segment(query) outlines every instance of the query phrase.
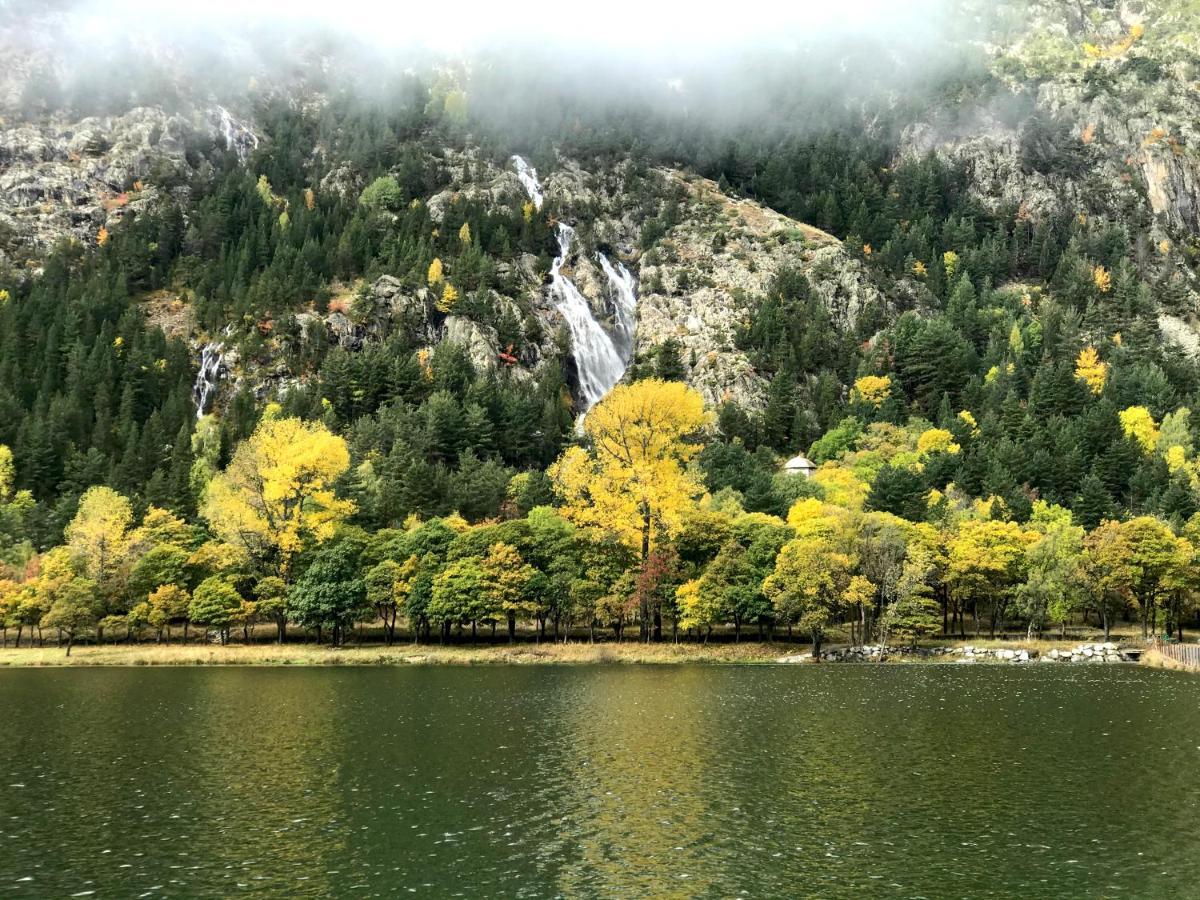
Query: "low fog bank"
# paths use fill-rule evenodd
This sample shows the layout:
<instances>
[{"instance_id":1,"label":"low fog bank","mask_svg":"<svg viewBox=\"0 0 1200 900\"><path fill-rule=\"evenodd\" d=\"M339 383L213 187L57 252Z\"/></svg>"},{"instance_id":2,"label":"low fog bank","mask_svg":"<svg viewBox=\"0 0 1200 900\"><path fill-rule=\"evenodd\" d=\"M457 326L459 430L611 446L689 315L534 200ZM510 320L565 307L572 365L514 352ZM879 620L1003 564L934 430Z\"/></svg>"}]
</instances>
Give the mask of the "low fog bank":
<instances>
[{"instance_id":1,"label":"low fog bank","mask_svg":"<svg viewBox=\"0 0 1200 900\"><path fill-rule=\"evenodd\" d=\"M32 116L67 110L79 115L115 113L136 105L222 104L246 109L268 95L349 94L386 103L398 81L414 77L462 95L473 123L508 133L562 131L586 120L667 116L678 122L721 129L828 126L835 117L851 113L868 123L979 69L978 39L986 25L973 0L849 0L835 5L802 1L784 9L760 0L730 5L649 3L621 0L595 5L532 3L511 7L478 0L414 9L355 0L245 3L229 0L172 6L149 0L0 0L0 48L12 62L0 81L0 100L10 112Z\"/></svg>"}]
</instances>

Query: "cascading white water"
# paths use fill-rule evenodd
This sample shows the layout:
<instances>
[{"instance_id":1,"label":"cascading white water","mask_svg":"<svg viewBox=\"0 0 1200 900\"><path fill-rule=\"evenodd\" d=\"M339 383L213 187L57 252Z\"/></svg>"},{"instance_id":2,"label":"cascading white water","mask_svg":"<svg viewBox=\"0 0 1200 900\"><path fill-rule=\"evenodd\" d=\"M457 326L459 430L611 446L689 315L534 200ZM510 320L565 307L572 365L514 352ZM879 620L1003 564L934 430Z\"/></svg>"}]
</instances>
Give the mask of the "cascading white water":
<instances>
[{"instance_id":1,"label":"cascading white water","mask_svg":"<svg viewBox=\"0 0 1200 900\"><path fill-rule=\"evenodd\" d=\"M636 325L636 279L619 261L615 267L603 254L597 253L597 259L609 283L613 300L614 317L613 338L622 357L626 362L632 358Z\"/></svg>"},{"instance_id":2,"label":"cascading white water","mask_svg":"<svg viewBox=\"0 0 1200 900\"><path fill-rule=\"evenodd\" d=\"M615 267L601 253L596 256L612 288L614 315L614 327L611 333L597 321L587 300L562 270L570 254L575 232L571 226L560 222L555 230L560 252L551 265L551 294L571 333L582 404L585 413L620 381L632 356L636 301L634 277L621 265ZM513 156L518 177L536 208L540 209L545 198L535 169L519 156Z\"/></svg>"},{"instance_id":3,"label":"cascading white water","mask_svg":"<svg viewBox=\"0 0 1200 900\"><path fill-rule=\"evenodd\" d=\"M206 413L219 385L224 369L224 365L222 353L224 348L222 343L209 342L202 347L199 370L193 389L193 398L198 419Z\"/></svg>"},{"instance_id":4,"label":"cascading white water","mask_svg":"<svg viewBox=\"0 0 1200 900\"><path fill-rule=\"evenodd\" d=\"M570 252L575 230L564 223L559 223L557 233L560 252L554 261L550 270L552 295L572 334L572 341L584 411L588 410L606 394L620 379L624 373L627 361L618 350L613 338L596 320L587 301L572 282L560 271Z\"/></svg>"},{"instance_id":5,"label":"cascading white water","mask_svg":"<svg viewBox=\"0 0 1200 900\"><path fill-rule=\"evenodd\" d=\"M544 195L537 176L536 170L525 160L519 156L513 156L512 159L516 168L518 178L529 195L536 209L540 210L544 201Z\"/></svg>"},{"instance_id":6,"label":"cascading white water","mask_svg":"<svg viewBox=\"0 0 1200 900\"><path fill-rule=\"evenodd\" d=\"M249 129L237 122L225 107L217 106L220 128L228 149L235 152L240 162L245 163L251 151L258 148L259 142L258 137Z\"/></svg>"}]
</instances>

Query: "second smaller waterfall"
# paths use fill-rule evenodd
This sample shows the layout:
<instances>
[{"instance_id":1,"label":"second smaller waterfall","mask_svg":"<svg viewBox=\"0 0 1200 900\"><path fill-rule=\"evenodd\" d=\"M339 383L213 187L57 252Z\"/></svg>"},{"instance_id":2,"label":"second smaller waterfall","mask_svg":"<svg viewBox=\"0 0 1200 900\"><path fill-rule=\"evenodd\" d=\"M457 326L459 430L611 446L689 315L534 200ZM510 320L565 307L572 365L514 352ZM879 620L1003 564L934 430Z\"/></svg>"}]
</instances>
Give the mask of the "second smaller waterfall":
<instances>
[{"instance_id":1,"label":"second smaller waterfall","mask_svg":"<svg viewBox=\"0 0 1200 900\"><path fill-rule=\"evenodd\" d=\"M513 156L512 158L519 180L529 196L536 209L540 210L544 201L544 195L537 174L536 169L520 156Z\"/></svg>"},{"instance_id":2,"label":"second smaller waterfall","mask_svg":"<svg viewBox=\"0 0 1200 900\"><path fill-rule=\"evenodd\" d=\"M211 341L202 347L199 369L193 388L193 399L196 409L197 418L203 416L208 410L224 373L223 344Z\"/></svg>"},{"instance_id":3,"label":"second smaller waterfall","mask_svg":"<svg viewBox=\"0 0 1200 900\"><path fill-rule=\"evenodd\" d=\"M611 331L617 348L626 364L633 356L636 321L636 279L619 261L615 268L608 258L597 252L597 260L608 281L611 292L614 320Z\"/></svg>"}]
</instances>

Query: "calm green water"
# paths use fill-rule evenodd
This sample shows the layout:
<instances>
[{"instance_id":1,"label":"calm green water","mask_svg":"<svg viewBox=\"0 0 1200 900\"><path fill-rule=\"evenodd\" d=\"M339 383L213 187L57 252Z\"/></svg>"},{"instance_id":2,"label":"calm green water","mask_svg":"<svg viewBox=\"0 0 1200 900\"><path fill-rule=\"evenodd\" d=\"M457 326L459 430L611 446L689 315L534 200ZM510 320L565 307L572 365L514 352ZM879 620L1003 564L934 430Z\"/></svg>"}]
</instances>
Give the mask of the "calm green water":
<instances>
[{"instance_id":1,"label":"calm green water","mask_svg":"<svg viewBox=\"0 0 1200 900\"><path fill-rule=\"evenodd\" d=\"M0 895L43 897L235 896L790 897L1200 897L1200 677L1126 667L826 667L15 670L0 672Z\"/></svg>"}]
</instances>

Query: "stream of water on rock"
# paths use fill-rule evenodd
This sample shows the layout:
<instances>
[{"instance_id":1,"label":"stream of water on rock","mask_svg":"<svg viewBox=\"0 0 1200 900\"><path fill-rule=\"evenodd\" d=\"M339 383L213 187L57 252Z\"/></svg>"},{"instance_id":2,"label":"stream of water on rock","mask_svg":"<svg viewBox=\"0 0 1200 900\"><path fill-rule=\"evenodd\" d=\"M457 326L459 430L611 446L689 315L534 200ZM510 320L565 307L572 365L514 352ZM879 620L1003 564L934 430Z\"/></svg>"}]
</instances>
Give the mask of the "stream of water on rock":
<instances>
[{"instance_id":1,"label":"stream of water on rock","mask_svg":"<svg viewBox=\"0 0 1200 900\"><path fill-rule=\"evenodd\" d=\"M196 409L197 418L203 416L208 410L219 385L224 370L223 351L223 343L211 342L202 346L199 368L193 388L193 399Z\"/></svg>"},{"instance_id":2,"label":"stream of water on rock","mask_svg":"<svg viewBox=\"0 0 1200 900\"><path fill-rule=\"evenodd\" d=\"M624 374L633 353L633 340L636 323L636 295L634 278L623 265L614 266L603 254L597 253L597 260L610 286L613 310L613 324L611 331L597 320L587 300L563 270L571 253L576 231L569 225L559 221L556 230L559 252L552 264L550 293L570 332L578 377L581 404L584 414L617 384ZM518 155L512 158L519 179L536 208L540 209L544 201L544 193L535 169Z\"/></svg>"}]
</instances>

